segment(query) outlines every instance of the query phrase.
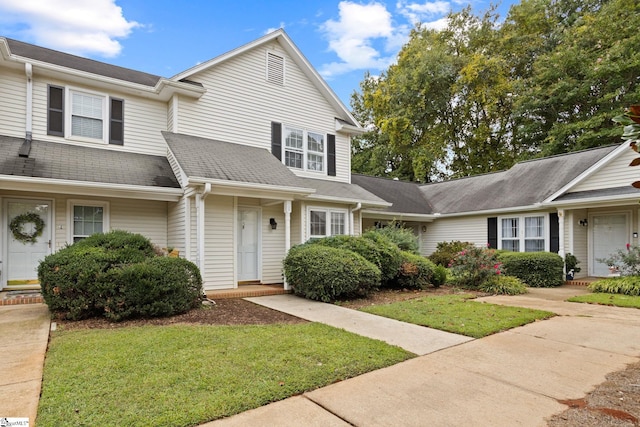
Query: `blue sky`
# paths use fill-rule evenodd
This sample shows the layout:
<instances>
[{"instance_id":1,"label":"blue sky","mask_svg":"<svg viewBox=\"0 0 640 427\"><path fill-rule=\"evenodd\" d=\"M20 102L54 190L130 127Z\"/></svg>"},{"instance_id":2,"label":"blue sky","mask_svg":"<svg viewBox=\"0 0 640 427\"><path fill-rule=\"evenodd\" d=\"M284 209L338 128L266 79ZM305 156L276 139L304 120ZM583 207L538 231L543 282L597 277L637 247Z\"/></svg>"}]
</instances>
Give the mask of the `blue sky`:
<instances>
[{"instance_id":1,"label":"blue sky","mask_svg":"<svg viewBox=\"0 0 640 427\"><path fill-rule=\"evenodd\" d=\"M440 28L447 13L471 5L475 13L480 14L489 9L490 1L470 0L319 1L291 0L269 1L166 0L0 0L0 35L39 45L162 76L169 77L260 37L269 31L283 27L302 52L348 107L351 92L357 90L366 70L375 75L392 63L415 23L419 22L432 28ZM514 0L504 0L498 8L503 18Z\"/></svg>"}]
</instances>

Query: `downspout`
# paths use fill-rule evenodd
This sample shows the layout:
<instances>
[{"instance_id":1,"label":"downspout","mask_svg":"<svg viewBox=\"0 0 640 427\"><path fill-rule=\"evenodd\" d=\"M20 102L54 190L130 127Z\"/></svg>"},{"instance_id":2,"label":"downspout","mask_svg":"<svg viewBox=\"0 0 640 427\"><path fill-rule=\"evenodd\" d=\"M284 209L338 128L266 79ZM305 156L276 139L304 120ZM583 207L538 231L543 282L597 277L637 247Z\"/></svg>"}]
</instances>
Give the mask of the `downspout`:
<instances>
[{"instance_id":1,"label":"downspout","mask_svg":"<svg viewBox=\"0 0 640 427\"><path fill-rule=\"evenodd\" d=\"M350 218L351 228L350 233L351 235L355 235L355 218L354 213L362 209L362 203L358 202L355 207L350 210Z\"/></svg>"},{"instance_id":2,"label":"downspout","mask_svg":"<svg viewBox=\"0 0 640 427\"><path fill-rule=\"evenodd\" d=\"M197 250L197 264L203 276L205 260L204 253L205 255L205 199L211 191L211 183L205 183L202 193L196 193L195 199L196 201L196 228Z\"/></svg>"},{"instance_id":3,"label":"downspout","mask_svg":"<svg viewBox=\"0 0 640 427\"><path fill-rule=\"evenodd\" d=\"M25 63L25 73L27 78L26 93L26 122L25 126L26 130L25 139L19 150L18 156L28 158L31 150L32 134L32 127L33 83L32 79L33 73L32 65L29 63Z\"/></svg>"}]
</instances>

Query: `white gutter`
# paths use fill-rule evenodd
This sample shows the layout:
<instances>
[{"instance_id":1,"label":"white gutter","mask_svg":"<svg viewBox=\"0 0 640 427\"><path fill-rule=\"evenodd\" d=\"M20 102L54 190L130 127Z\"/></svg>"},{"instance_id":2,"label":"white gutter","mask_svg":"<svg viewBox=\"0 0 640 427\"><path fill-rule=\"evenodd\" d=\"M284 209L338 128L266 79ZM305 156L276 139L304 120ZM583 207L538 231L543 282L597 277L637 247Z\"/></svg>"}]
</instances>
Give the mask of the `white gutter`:
<instances>
[{"instance_id":1,"label":"white gutter","mask_svg":"<svg viewBox=\"0 0 640 427\"><path fill-rule=\"evenodd\" d=\"M187 184L190 185L207 185L205 184L234 189L247 189L274 192L286 192L304 195L315 193L315 190L310 188L294 187L272 185L255 183L244 182L205 178L199 177L190 177Z\"/></svg>"},{"instance_id":2,"label":"white gutter","mask_svg":"<svg viewBox=\"0 0 640 427\"><path fill-rule=\"evenodd\" d=\"M22 190L28 190L28 187L37 187L37 189L33 188L32 191L47 192L61 192L69 194L87 194L88 191L94 191L98 190L102 193L109 193L114 194L114 197L131 197L126 194L130 193L136 198L151 200L178 201L185 191L180 188L156 187L122 184L118 184L43 178L20 177L11 175L0 175L0 189L17 190L16 186L20 186ZM5 183L10 184L5 186Z\"/></svg>"},{"instance_id":3,"label":"white gutter","mask_svg":"<svg viewBox=\"0 0 640 427\"><path fill-rule=\"evenodd\" d=\"M211 191L211 184L206 182L202 192L196 194L196 228L197 250L197 255L196 262L201 272L204 272L205 250L205 200Z\"/></svg>"},{"instance_id":4,"label":"white gutter","mask_svg":"<svg viewBox=\"0 0 640 427\"><path fill-rule=\"evenodd\" d=\"M391 207L393 204L385 201L380 202L364 200L356 201L352 198L334 197L335 196L320 195L312 194L305 200L312 200L327 201L343 203L355 203L363 204L369 207Z\"/></svg>"},{"instance_id":5,"label":"white gutter","mask_svg":"<svg viewBox=\"0 0 640 427\"><path fill-rule=\"evenodd\" d=\"M32 131L33 91L33 83L32 79L33 75L33 71L31 63L25 63L25 71L27 79L26 94L26 138L31 141L32 135Z\"/></svg>"}]
</instances>

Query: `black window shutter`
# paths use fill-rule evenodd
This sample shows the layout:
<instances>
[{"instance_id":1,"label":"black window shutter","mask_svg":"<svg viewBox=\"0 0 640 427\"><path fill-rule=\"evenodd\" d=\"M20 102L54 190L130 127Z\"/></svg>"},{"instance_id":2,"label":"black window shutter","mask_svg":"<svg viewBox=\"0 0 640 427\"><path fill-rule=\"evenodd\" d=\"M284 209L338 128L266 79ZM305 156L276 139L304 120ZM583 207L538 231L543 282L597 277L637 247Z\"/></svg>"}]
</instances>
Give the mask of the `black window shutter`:
<instances>
[{"instance_id":1,"label":"black window shutter","mask_svg":"<svg viewBox=\"0 0 640 427\"><path fill-rule=\"evenodd\" d=\"M549 213L549 224L550 252L558 253L559 251L560 236L559 233L559 217L557 213Z\"/></svg>"},{"instance_id":2,"label":"black window shutter","mask_svg":"<svg viewBox=\"0 0 640 427\"><path fill-rule=\"evenodd\" d=\"M329 176L336 176L336 154L335 135L331 134L327 134L327 172Z\"/></svg>"},{"instance_id":3,"label":"black window shutter","mask_svg":"<svg viewBox=\"0 0 640 427\"><path fill-rule=\"evenodd\" d=\"M123 145L124 141L124 116L123 111L124 105L124 101L120 99L110 98L109 139L109 144L119 145Z\"/></svg>"},{"instance_id":4,"label":"black window shutter","mask_svg":"<svg viewBox=\"0 0 640 427\"><path fill-rule=\"evenodd\" d=\"M48 85L48 97L47 120L47 135L64 136L64 89L63 87Z\"/></svg>"},{"instance_id":5,"label":"black window shutter","mask_svg":"<svg viewBox=\"0 0 640 427\"><path fill-rule=\"evenodd\" d=\"M282 160L282 124L275 122L271 122L271 152L278 160Z\"/></svg>"},{"instance_id":6,"label":"black window shutter","mask_svg":"<svg viewBox=\"0 0 640 427\"><path fill-rule=\"evenodd\" d=\"M488 242L489 248L494 249L498 249L498 224L497 217L490 217L487 219L488 227Z\"/></svg>"}]
</instances>

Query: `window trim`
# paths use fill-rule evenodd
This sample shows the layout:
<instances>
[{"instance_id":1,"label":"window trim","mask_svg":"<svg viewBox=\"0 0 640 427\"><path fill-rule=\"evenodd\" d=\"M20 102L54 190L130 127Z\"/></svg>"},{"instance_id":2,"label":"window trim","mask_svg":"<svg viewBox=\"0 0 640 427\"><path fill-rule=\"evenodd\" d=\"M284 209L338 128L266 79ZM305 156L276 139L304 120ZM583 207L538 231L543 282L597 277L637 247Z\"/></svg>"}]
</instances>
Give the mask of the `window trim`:
<instances>
[{"instance_id":1,"label":"window trim","mask_svg":"<svg viewBox=\"0 0 640 427\"><path fill-rule=\"evenodd\" d=\"M328 166L328 134L326 133L294 126L283 124L282 134L281 149L282 149L281 160L284 165L292 169L327 176ZM289 149L286 142L287 140L287 135L289 130L302 131L302 150L296 149ZM286 154L287 150L297 153L302 153L303 167L299 168L292 166L286 165ZM323 145L323 152L319 152L310 150L308 145L309 141L308 138L309 134L314 134L322 136ZM308 164L310 154L320 156L322 156L322 170L309 169Z\"/></svg>"},{"instance_id":2,"label":"window trim","mask_svg":"<svg viewBox=\"0 0 640 427\"><path fill-rule=\"evenodd\" d=\"M65 104L64 133L65 139L93 143L101 143L108 144L110 136L109 134L110 124L110 107L109 102L110 98L108 94L80 88L67 86L65 89ZM73 135L72 132L72 103L73 93L77 93L91 96L102 99L102 138L95 138Z\"/></svg>"},{"instance_id":3,"label":"window trim","mask_svg":"<svg viewBox=\"0 0 640 427\"><path fill-rule=\"evenodd\" d=\"M69 244L73 244L75 235L73 231L74 221L73 215L75 206L103 207L103 233L110 231L110 203L106 201L102 201L81 199L69 199L67 202L67 241Z\"/></svg>"},{"instance_id":4,"label":"window trim","mask_svg":"<svg viewBox=\"0 0 640 427\"><path fill-rule=\"evenodd\" d=\"M331 217L333 213L342 214L344 219L344 234L340 235L349 235L350 231L349 227L350 225L348 209L313 206L307 206L306 219L307 217L307 224L306 229L308 238L320 238L332 236L331 232L333 223L332 225ZM311 235L311 211L318 212L324 212L326 216L325 235Z\"/></svg>"},{"instance_id":5,"label":"window trim","mask_svg":"<svg viewBox=\"0 0 640 427\"><path fill-rule=\"evenodd\" d=\"M510 215L498 216L497 245L499 250L503 249L503 240L517 240L519 243L519 252L526 252L525 247L527 240L544 240L544 247L543 251L550 252L549 221L549 217L548 213L540 213L538 214L530 214ZM525 236L526 228L525 221L526 223L526 218L542 218L542 223L543 229L541 238L528 238ZM516 238L503 237L502 220L505 219L518 219L518 237Z\"/></svg>"}]
</instances>

